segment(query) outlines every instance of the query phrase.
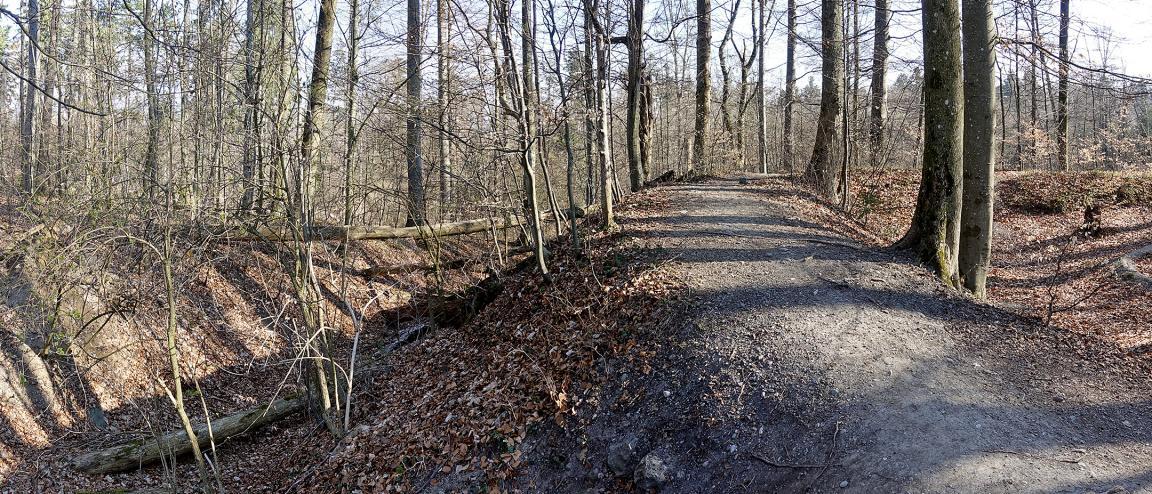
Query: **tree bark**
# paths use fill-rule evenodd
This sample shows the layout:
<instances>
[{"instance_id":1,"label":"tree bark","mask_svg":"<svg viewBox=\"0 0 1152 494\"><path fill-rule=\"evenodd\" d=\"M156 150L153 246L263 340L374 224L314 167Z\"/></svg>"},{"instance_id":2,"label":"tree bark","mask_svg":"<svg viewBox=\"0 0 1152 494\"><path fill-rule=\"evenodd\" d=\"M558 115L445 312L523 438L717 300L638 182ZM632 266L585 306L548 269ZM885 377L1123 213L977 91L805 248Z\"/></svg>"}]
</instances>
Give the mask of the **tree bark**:
<instances>
[{"instance_id":1,"label":"tree bark","mask_svg":"<svg viewBox=\"0 0 1152 494\"><path fill-rule=\"evenodd\" d=\"M421 66L422 28L421 5L420 0L407 0L407 51L406 64L407 86L406 143L405 149L407 166L407 184L409 208L407 225L417 225L425 223L425 208L423 174L421 96L422 87Z\"/></svg>"},{"instance_id":2,"label":"tree bark","mask_svg":"<svg viewBox=\"0 0 1152 494\"><path fill-rule=\"evenodd\" d=\"M844 43L842 30L843 18L843 0L822 0L821 26L822 36L822 79L820 112L818 120L814 148L805 173L806 180L813 185L817 192L826 199L835 199L838 182L836 150L839 140L839 124L844 86Z\"/></svg>"},{"instance_id":3,"label":"tree bark","mask_svg":"<svg viewBox=\"0 0 1152 494\"><path fill-rule=\"evenodd\" d=\"M883 160L886 111L886 72L888 53L888 27L891 14L888 7L888 0L876 0L875 7L873 52L871 81L870 88L871 92L869 142L871 157L871 165L880 166Z\"/></svg>"},{"instance_id":4,"label":"tree bark","mask_svg":"<svg viewBox=\"0 0 1152 494\"><path fill-rule=\"evenodd\" d=\"M793 108L795 97L795 56L797 36L796 27L796 0L788 0L787 11L787 25L786 58L784 98L784 111L782 127L782 158L788 168L790 175L795 175L795 162L793 120Z\"/></svg>"},{"instance_id":5,"label":"tree bark","mask_svg":"<svg viewBox=\"0 0 1152 494\"><path fill-rule=\"evenodd\" d=\"M27 8L28 12L28 35L24 78L33 83L23 82L25 87L24 100L21 117L22 171L22 190L30 197L35 195L38 170L35 145L37 99L38 91L33 85L37 78L39 65L37 45L39 41L40 11L38 0L28 0Z\"/></svg>"},{"instance_id":6,"label":"tree bark","mask_svg":"<svg viewBox=\"0 0 1152 494\"><path fill-rule=\"evenodd\" d=\"M756 41L759 52L757 59L757 122L758 160L760 172L765 174L769 171L767 141L767 113L765 68L767 32L767 17L766 0L759 0L759 17L758 22L759 36Z\"/></svg>"},{"instance_id":7,"label":"tree bark","mask_svg":"<svg viewBox=\"0 0 1152 494\"><path fill-rule=\"evenodd\" d=\"M1060 169L1064 171L1070 170L1069 153L1069 126L1068 103L1069 67L1069 32L1070 10L1069 0L1060 0L1059 53L1059 58L1057 120L1056 124L1058 164Z\"/></svg>"},{"instance_id":8,"label":"tree bark","mask_svg":"<svg viewBox=\"0 0 1152 494\"><path fill-rule=\"evenodd\" d=\"M980 299L986 298L986 282L990 256L994 196L996 83L995 26L990 0L963 0L964 85L963 170L963 203L958 261L959 273L964 286Z\"/></svg>"},{"instance_id":9,"label":"tree bark","mask_svg":"<svg viewBox=\"0 0 1152 494\"><path fill-rule=\"evenodd\" d=\"M165 456L179 456L192 451L193 443L185 431L168 433L154 440L139 440L101 450L83 454L75 458L72 463L75 468L90 474L103 474L130 470L158 460ZM208 446L210 437L214 437L217 442L254 430L264 425L301 411L306 407L306 401L302 398L275 400L267 405L244 411L211 422L211 435L207 424L197 424L194 429L197 444L201 447Z\"/></svg>"},{"instance_id":10,"label":"tree bark","mask_svg":"<svg viewBox=\"0 0 1152 494\"><path fill-rule=\"evenodd\" d=\"M627 39L628 53L627 80L627 106L626 131L630 186L631 191L636 192L642 188L647 177L647 170L645 170L641 148L642 137L640 127L643 116L642 101L642 78L644 23L645 0L631 0Z\"/></svg>"},{"instance_id":11,"label":"tree bark","mask_svg":"<svg viewBox=\"0 0 1152 494\"><path fill-rule=\"evenodd\" d=\"M711 87L710 62L711 56L711 0L697 0L697 30L696 63L695 120L693 148L693 158L689 168L690 172L694 170L703 171L707 163L707 150L706 141L709 131Z\"/></svg>"},{"instance_id":12,"label":"tree bark","mask_svg":"<svg viewBox=\"0 0 1152 494\"><path fill-rule=\"evenodd\" d=\"M958 0L922 0L924 73L923 92L924 109L922 175L916 207L910 228L897 245L910 248L946 282L955 286L956 262L960 214L963 162L962 143L963 121L963 97L961 67L961 43Z\"/></svg>"},{"instance_id":13,"label":"tree bark","mask_svg":"<svg viewBox=\"0 0 1152 494\"><path fill-rule=\"evenodd\" d=\"M452 156L450 142L450 134L452 123L450 111L450 101L452 78L451 59L449 55L451 31L452 11L448 0L437 0L437 75L438 81L437 88L438 122L439 129L438 136L438 144L441 220L444 220L444 211L451 198L451 188Z\"/></svg>"}]
</instances>

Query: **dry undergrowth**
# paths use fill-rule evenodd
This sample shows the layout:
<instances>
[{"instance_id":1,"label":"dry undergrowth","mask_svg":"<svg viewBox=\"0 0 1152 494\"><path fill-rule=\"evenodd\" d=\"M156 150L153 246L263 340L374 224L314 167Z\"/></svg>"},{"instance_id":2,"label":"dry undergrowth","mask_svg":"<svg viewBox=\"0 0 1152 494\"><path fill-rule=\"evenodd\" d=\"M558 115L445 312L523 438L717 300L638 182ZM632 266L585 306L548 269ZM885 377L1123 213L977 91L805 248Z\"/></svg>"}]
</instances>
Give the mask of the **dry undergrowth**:
<instances>
[{"instance_id":1,"label":"dry undergrowth","mask_svg":"<svg viewBox=\"0 0 1152 494\"><path fill-rule=\"evenodd\" d=\"M363 388L357 429L320 464L311 466L300 483L315 492L353 492L408 491L443 483L462 489L499 489L523 461L518 447L532 425L550 419L561 423L583 405L579 398L610 377L601 372L608 359L645 360L650 354L636 335L670 323L677 306L669 302L681 292L677 281L646 251L623 246L618 234L595 234L580 254L559 245L550 264L552 275L549 283L532 268L508 276L503 293L464 328L440 330L388 357L387 370ZM644 208L631 207L623 214L643 214Z\"/></svg>"}]
</instances>

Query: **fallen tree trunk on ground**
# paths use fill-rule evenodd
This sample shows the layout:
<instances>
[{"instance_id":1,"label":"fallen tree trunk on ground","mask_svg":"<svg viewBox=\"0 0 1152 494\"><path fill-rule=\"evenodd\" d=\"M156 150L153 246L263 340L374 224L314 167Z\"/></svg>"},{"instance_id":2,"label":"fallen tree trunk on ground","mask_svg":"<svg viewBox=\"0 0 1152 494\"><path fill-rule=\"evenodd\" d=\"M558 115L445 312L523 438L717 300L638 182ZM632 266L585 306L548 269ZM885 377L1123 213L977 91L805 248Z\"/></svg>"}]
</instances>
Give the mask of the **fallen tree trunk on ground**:
<instances>
[{"instance_id":1,"label":"fallen tree trunk on ground","mask_svg":"<svg viewBox=\"0 0 1152 494\"><path fill-rule=\"evenodd\" d=\"M187 434L182 431L167 434L155 439L142 439L100 450L83 454L73 460L73 466L79 470L93 474L100 474L123 471L136 468L163 458L182 455L191 452L192 446ZM207 447L212 439L218 442L236 436L304 410L307 404L304 397L276 400L267 405L233 414L213 421L211 425L212 438L209 437L209 429L207 424L197 424L194 429L201 447Z\"/></svg>"},{"instance_id":2,"label":"fallen tree trunk on ground","mask_svg":"<svg viewBox=\"0 0 1152 494\"><path fill-rule=\"evenodd\" d=\"M433 225L403 227L366 225L362 226L347 226L327 225L313 227L310 233L313 240L332 241L382 240L404 238L431 238L460 235L512 228L525 224L520 218L496 219L489 218ZM248 229L232 228L218 228L210 230L212 235L223 241L268 241L281 242L294 240L293 232L273 227L262 226Z\"/></svg>"},{"instance_id":3,"label":"fallen tree trunk on ground","mask_svg":"<svg viewBox=\"0 0 1152 494\"><path fill-rule=\"evenodd\" d=\"M434 238L470 234L518 227L527 224L523 217L511 216L506 218L486 218L431 225L401 227L381 225L344 226L340 225L320 225L313 227L310 232L311 240L328 241L386 240L404 238ZM260 241L281 242L292 241L297 237L294 232L271 226L248 227L238 226L234 227L212 227L207 230L209 235L220 241ZM595 209L595 205L576 209L576 217L582 218ZM547 212L542 215L542 220L552 218L555 213ZM560 212L562 218L566 218L568 210Z\"/></svg>"}]
</instances>

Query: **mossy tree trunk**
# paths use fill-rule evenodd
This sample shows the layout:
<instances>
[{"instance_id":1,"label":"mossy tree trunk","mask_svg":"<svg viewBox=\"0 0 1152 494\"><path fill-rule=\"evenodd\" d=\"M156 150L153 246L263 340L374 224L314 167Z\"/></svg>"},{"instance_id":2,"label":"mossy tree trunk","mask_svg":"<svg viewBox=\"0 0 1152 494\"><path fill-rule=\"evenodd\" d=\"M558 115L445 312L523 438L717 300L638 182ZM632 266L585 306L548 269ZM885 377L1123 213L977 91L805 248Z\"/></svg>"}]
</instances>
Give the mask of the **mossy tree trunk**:
<instances>
[{"instance_id":1,"label":"mossy tree trunk","mask_svg":"<svg viewBox=\"0 0 1152 494\"><path fill-rule=\"evenodd\" d=\"M963 103L960 22L958 0L922 0L924 73L923 91L924 109L922 175L916 207L910 228L896 246L913 249L919 257L947 282L954 285L956 273L956 254L958 246L963 165Z\"/></svg>"}]
</instances>

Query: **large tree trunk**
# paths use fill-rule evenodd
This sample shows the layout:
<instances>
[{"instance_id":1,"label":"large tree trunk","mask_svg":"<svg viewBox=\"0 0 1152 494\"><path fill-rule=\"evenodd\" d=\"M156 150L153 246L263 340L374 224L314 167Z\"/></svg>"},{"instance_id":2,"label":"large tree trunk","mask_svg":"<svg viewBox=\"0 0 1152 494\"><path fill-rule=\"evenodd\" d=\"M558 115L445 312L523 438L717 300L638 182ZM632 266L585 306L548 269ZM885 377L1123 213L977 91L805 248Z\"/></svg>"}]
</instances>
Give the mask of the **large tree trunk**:
<instances>
[{"instance_id":1,"label":"large tree trunk","mask_svg":"<svg viewBox=\"0 0 1152 494\"><path fill-rule=\"evenodd\" d=\"M955 283L958 237L963 165L962 141L963 123L963 93L962 89L960 19L957 0L922 0L924 40L923 44L924 68L923 96L924 104L924 134L922 176L916 207L910 228L897 245L915 250L921 259L940 275L947 283Z\"/></svg>"},{"instance_id":2,"label":"large tree trunk","mask_svg":"<svg viewBox=\"0 0 1152 494\"><path fill-rule=\"evenodd\" d=\"M884 136L886 112L886 70L888 54L888 25L891 14L888 7L888 0L876 0L875 7L873 52L872 64L869 142L872 166L880 166L884 158Z\"/></svg>"},{"instance_id":3,"label":"large tree trunk","mask_svg":"<svg viewBox=\"0 0 1152 494\"><path fill-rule=\"evenodd\" d=\"M989 263L993 213L996 86L995 71L996 62L994 41L996 36L990 0L963 0L964 80L963 175L963 204L958 262L960 276L965 287L979 298L985 298L987 272Z\"/></svg>"},{"instance_id":4,"label":"large tree trunk","mask_svg":"<svg viewBox=\"0 0 1152 494\"><path fill-rule=\"evenodd\" d=\"M1066 171L1070 170L1069 155L1069 129L1068 106L1069 62L1069 31L1070 9L1069 0L1060 0L1059 54L1059 68L1057 117L1056 121L1058 165L1060 169Z\"/></svg>"},{"instance_id":5,"label":"large tree trunk","mask_svg":"<svg viewBox=\"0 0 1152 494\"><path fill-rule=\"evenodd\" d=\"M603 26L599 24L597 18L599 2L595 0L584 0L586 29L591 27L596 59L595 89L596 121L596 144L600 174L601 208L604 220L603 227L608 230L614 229L616 225L613 210L613 174L611 162L611 146L609 140L609 128L610 118L607 86L608 72L608 40Z\"/></svg>"},{"instance_id":6,"label":"large tree trunk","mask_svg":"<svg viewBox=\"0 0 1152 494\"><path fill-rule=\"evenodd\" d=\"M783 129L782 128L783 142L782 157L791 175L795 175L795 162L793 120L793 108L795 96L795 56L797 36L796 27L796 0L788 0L787 15L786 65L785 74Z\"/></svg>"},{"instance_id":7,"label":"large tree trunk","mask_svg":"<svg viewBox=\"0 0 1152 494\"><path fill-rule=\"evenodd\" d=\"M844 86L844 43L842 30L843 18L843 0L822 0L821 26L822 36L822 79L820 112L818 120L814 148L804 176L815 188L818 193L829 200L836 196L838 181L836 151L839 140L839 124Z\"/></svg>"},{"instance_id":8,"label":"large tree trunk","mask_svg":"<svg viewBox=\"0 0 1152 494\"><path fill-rule=\"evenodd\" d=\"M421 73L422 21L420 0L407 0L407 57L406 61L407 89L406 144L407 182L409 209L407 225L417 225L425 223L425 209L423 175L421 98L422 80Z\"/></svg>"},{"instance_id":9,"label":"large tree trunk","mask_svg":"<svg viewBox=\"0 0 1152 494\"><path fill-rule=\"evenodd\" d=\"M757 58L757 121L758 161L760 173L768 173L767 128L767 111L765 69L767 30L767 17L766 0L759 0L759 17L758 21L759 37L756 41L759 54Z\"/></svg>"},{"instance_id":10,"label":"large tree trunk","mask_svg":"<svg viewBox=\"0 0 1152 494\"><path fill-rule=\"evenodd\" d=\"M693 146L693 157L689 170L702 171L706 164L708 150L706 144L709 130L711 87L710 63L711 53L711 0L697 0L697 31L696 64L695 122Z\"/></svg>"},{"instance_id":11,"label":"large tree trunk","mask_svg":"<svg viewBox=\"0 0 1152 494\"><path fill-rule=\"evenodd\" d=\"M640 129L642 116L642 77L645 0L631 0L627 39L628 51L627 82L627 105L626 132L630 189L634 192L639 191L643 186L647 176L642 157L641 146L642 137Z\"/></svg>"}]
</instances>

